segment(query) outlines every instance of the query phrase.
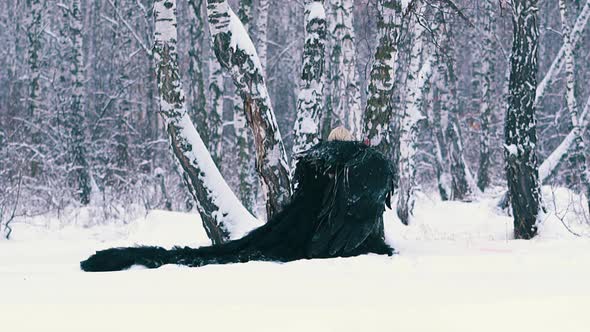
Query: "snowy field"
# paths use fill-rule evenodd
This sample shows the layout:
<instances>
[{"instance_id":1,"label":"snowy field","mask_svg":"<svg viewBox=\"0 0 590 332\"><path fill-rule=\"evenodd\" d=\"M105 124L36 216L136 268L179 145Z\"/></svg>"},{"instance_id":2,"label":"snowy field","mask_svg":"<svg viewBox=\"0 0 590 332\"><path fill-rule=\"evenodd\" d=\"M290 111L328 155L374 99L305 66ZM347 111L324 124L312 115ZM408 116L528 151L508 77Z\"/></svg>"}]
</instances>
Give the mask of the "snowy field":
<instances>
[{"instance_id":1,"label":"snowy field","mask_svg":"<svg viewBox=\"0 0 590 332\"><path fill-rule=\"evenodd\" d=\"M87 226L83 216L65 228L43 217L14 224L13 240L0 242L0 331L370 331L590 331L590 242L587 228L574 218L567 198L568 192L558 193L557 208L548 202L549 211L539 237L531 241L511 241L511 219L494 210L494 200L486 199L476 203L441 202L425 196L419 196L414 223L409 228L401 225L390 210L386 214L387 240L401 253L393 257L367 256L345 259L299 261L285 264L253 262L242 264L196 268L168 266L155 270L134 269L116 273L85 273L79 270L78 263L96 250L114 246L144 244L170 246L175 244L197 246L208 243L197 216L193 215L155 211L128 224ZM566 230L558 216L575 231L587 235L578 238Z\"/></svg>"}]
</instances>

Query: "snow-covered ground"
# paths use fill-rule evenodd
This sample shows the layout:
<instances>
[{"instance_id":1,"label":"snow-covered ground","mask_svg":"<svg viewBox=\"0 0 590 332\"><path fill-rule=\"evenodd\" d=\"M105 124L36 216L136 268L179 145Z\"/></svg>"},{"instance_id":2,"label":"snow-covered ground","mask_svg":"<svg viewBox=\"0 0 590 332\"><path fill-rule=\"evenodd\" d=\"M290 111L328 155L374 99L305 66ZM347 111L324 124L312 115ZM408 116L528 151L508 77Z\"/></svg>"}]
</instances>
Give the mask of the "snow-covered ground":
<instances>
[{"instance_id":1,"label":"snow-covered ground","mask_svg":"<svg viewBox=\"0 0 590 332\"><path fill-rule=\"evenodd\" d=\"M134 244L183 245L199 246L208 243L196 215L153 211L145 217L126 224L85 227L84 218L66 227L56 225L61 223L38 219L14 224L13 240L0 242L0 331L371 331L590 331L590 240L586 237L576 237L566 230L558 216L576 232L588 234L588 228L573 219L567 191L558 192L557 209L548 201L549 212L539 237L531 241L511 241L511 219L495 211L493 198L471 203L443 202L424 196L419 197L413 224L408 227L401 225L390 210L386 214L387 240L401 253L393 257L371 255L357 258L302 261L284 264L263 262L196 268L167 266L154 270L135 269L113 273L83 273L77 263L98 249ZM546 189L545 197L551 198L551 193Z\"/></svg>"}]
</instances>

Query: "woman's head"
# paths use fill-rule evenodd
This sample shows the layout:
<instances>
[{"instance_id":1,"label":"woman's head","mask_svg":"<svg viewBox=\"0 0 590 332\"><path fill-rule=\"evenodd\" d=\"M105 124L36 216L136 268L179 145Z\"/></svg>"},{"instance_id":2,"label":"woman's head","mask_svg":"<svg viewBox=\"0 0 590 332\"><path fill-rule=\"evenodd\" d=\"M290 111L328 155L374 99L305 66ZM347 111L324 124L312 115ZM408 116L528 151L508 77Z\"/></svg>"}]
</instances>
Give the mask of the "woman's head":
<instances>
[{"instance_id":1,"label":"woman's head","mask_svg":"<svg viewBox=\"0 0 590 332\"><path fill-rule=\"evenodd\" d=\"M344 126L340 126L335 128L330 132L330 133L328 137L328 141L353 141L354 139L353 135Z\"/></svg>"}]
</instances>

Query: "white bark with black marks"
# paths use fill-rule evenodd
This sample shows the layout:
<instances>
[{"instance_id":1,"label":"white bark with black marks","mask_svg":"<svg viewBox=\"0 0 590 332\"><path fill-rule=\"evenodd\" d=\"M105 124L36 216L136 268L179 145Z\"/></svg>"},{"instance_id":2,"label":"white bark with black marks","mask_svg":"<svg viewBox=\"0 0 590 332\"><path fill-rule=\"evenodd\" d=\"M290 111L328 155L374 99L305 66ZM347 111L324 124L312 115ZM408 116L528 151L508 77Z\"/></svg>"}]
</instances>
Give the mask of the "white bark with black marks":
<instances>
[{"instance_id":1,"label":"white bark with black marks","mask_svg":"<svg viewBox=\"0 0 590 332\"><path fill-rule=\"evenodd\" d=\"M440 115L440 121L437 135L440 142L441 153L445 161L444 165L447 169L442 172L450 174L451 184L451 191L448 195L448 199L455 200L468 200L476 189L475 182L465 161L463 150L463 144L459 119L458 83L457 72L455 42L448 16L442 9L436 14L439 31L439 46L436 55L438 79L436 83L439 102L437 111Z\"/></svg>"},{"instance_id":2,"label":"white bark with black marks","mask_svg":"<svg viewBox=\"0 0 590 332\"><path fill-rule=\"evenodd\" d=\"M251 156L251 132L248 126L244 109L244 101L236 86L236 91L232 97L233 107L233 126L236 138L235 142L238 150L237 170L239 182L239 195L240 199L244 205L249 211L253 212L255 208L255 200L256 196L255 187L254 165ZM252 6L252 0L241 0L238 16L246 31L250 31L250 25Z\"/></svg>"},{"instance_id":3,"label":"white bark with black marks","mask_svg":"<svg viewBox=\"0 0 590 332\"><path fill-rule=\"evenodd\" d=\"M571 30L567 18L567 8L565 0L559 0L559 6L562 25L563 44L564 52L566 80L566 101L572 124L572 131L575 137L573 149L568 157L573 172L572 179L573 185L588 198L590 198L590 186L585 143L582 135L583 129L579 120L579 112L576 98L575 87L576 83L575 78L575 66L574 51L571 36Z\"/></svg>"},{"instance_id":4,"label":"white bark with black marks","mask_svg":"<svg viewBox=\"0 0 590 332\"><path fill-rule=\"evenodd\" d=\"M328 23L330 55L328 65L329 73L329 101L333 116L331 126L344 125L359 140L362 129L362 117L361 98L357 68L357 61L353 20L353 0L328 0Z\"/></svg>"},{"instance_id":5,"label":"white bark with black marks","mask_svg":"<svg viewBox=\"0 0 590 332\"><path fill-rule=\"evenodd\" d=\"M483 9L483 14L480 20L482 25L483 39L481 46L481 69L478 75L480 79L480 86L481 96L479 104L479 112L481 119L480 154L479 159L479 165L477 177L477 185L480 190L484 191L490 186L491 182L490 174L491 168L491 151L490 147L492 138L491 126L492 122L492 115L494 112L493 91L493 87L495 68L495 51L496 47L494 37L496 21L492 0L484 0Z\"/></svg>"},{"instance_id":6,"label":"white bark with black marks","mask_svg":"<svg viewBox=\"0 0 590 332\"><path fill-rule=\"evenodd\" d=\"M262 68L263 76L265 76L267 64L267 53L268 31L268 17L270 4L270 0L259 0L258 3L257 17L256 21L257 25L257 38L256 45L258 52L259 57Z\"/></svg>"},{"instance_id":7,"label":"white bark with black marks","mask_svg":"<svg viewBox=\"0 0 590 332\"><path fill-rule=\"evenodd\" d=\"M425 67L423 71L420 65L422 61L423 47L423 34L425 30L422 24L419 22L417 17L413 17L410 28L412 37L411 42L410 61L405 91L406 99L404 110L401 118L400 133L399 137L400 141L400 153L398 169L398 190L397 215L404 224L408 225L412 216L415 199L414 192L416 188L416 163L418 123L423 117L421 111L423 103L423 95L425 82L429 77L429 69ZM415 5L416 11L416 15L421 16L424 12L424 7L419 0ZM427 57L424 65L429 67L430 65L428 57Z\"/></svg>"},{"instance_id":8,"label":"white bark with black marks","mask_svg":"<svg viewBox=\"0 0 590 332\"><path fill-rule=\"evenodd\" d=\"M374 62L371 69L368 91L368 98L364 116L363 137L369 140L370 144L382 152L388 155L391 150L390 129L389 129L393 111L391 106L391 96L395 87L397 51L401 31L402 17L402 4L400 0L377 0L378 14L379 14L377 24L378 29L377 44Z\"/></svg>"},{"instance_id":9,"label":"white bark with black marks","mask_svg":"<svg viewBox=\"0 0 590 332\"><path fill-rule=\"evenodd\" d=\"M41 92L40 80L41 76L41 58L43 31L44 9L44 0L29 0L28 2L30 13L28 17L27 28L28 52L28 63L30 72L29 85L29 108L27 116L31 118L36 114L36 110L38 107L39 99Z\"/></svg>"},{"instance_id":10,"label":"white bark with black marks","mask_svg":"<svg viewBox=\"0 0 590 332\"><path fill-rule=\"evenodd\" d=\"M83 34L82 36L83 25L81 13L81 5L80 0L73 0L69 8L65 9L67 18L67 27L66 32L68 41L67 54L65 64L66 68L62 74L64 81L70 84L71 94L67 108L64 112L66 116L65 126L68 132L68 147L72 168L72 172L71 176L74 180L78 200L81 204L86 205L90 203L91 192L90 173L86 148L88 141L86 137L86 92L84 85L86 81L84 60L83 55L84 50L83 45Z\"/></svg>"},{"instance_id":11,"label":"white bark with black marks","mask_svg":"<svg viewBox=\"0 0 590 332\"><path fill-rule=\"evenodd\" d=\"M219 63L213 54L208 60L209 72L209 84L208 88L209 94L208 112L211 125L214 130L211 133L210 149L212 157L215 161L220 163L223 159L223 146L222 142L223 134L223 100L225 91L223 71Z\"/></svg>"},{"instance_id":12,"label":"white bark with black marks","mask_svg":"<svg viewBox=\"0 0 590 332\"><path fill-rule=\"evenodd\" d=\"M322 113L324 82L326 34L326 16L323 4L323 0L306 0L305 5L305 41L303 55L303 60L301 78L301 86L297 103L297 115L294 127L294 137L293 156L295 156L300 152L308 150L319 142L320 128L320 121ZM295 157L292 157L292 169L295 169Z\"/></svg>"},{"instance_id":13,"label":"white bark with black marks","mask_svg":"<svg viewBox=\"0 0 590 332\"><path fill-rule=\"evenodd\" d=\"M220 139L217 135L218 130L217 126L221 126L221 123L217 121L211 121L216 114L207 112L207 100L205 92L205 83L203 71L203 57L204 53L202 45L204 41L203 31L204 27L203 16L203 0L188 0L190 8L188 9L190 46L188 51L189 63L188 73L189 79L189 86L187 90L187 98L188 112L193 122L199 130L205 145L209 147L210 151L213 151L212 156L216 163L220 165L220 155L217 155L214 148Z\"/></svg>"}]
</instances>

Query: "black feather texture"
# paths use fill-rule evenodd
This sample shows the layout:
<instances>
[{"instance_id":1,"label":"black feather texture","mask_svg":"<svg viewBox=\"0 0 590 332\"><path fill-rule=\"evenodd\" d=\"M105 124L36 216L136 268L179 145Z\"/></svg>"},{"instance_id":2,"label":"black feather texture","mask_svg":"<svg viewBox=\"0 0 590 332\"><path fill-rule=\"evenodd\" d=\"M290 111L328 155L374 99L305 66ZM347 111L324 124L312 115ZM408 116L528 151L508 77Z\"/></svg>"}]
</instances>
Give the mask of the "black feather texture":
<instances>
[{"instance_id":1,"label":"black feather texture","mask_svg":"<svg viewBox=\"0 0 590 332\"><path fill-rule=\"evenodd\" d=\"M199 248L178 247L168 250L158 247L114 248L100 251L80 264L83 271L114 271L126 269L134 265L142 265L149 268L156 268L165 264L177 264L195 267L211 264L222 264L244 262L255 260L286 262L301 259L347 257L370 253L391 255L394 251L384 242L382 214L392 192L392 165L381 153L361 143L355 142L332 141L319 144L299 156L294 178L297 185L291 203L266 224L254 230L242 238L219 245Z\"/></svg>"}]
</instances>

